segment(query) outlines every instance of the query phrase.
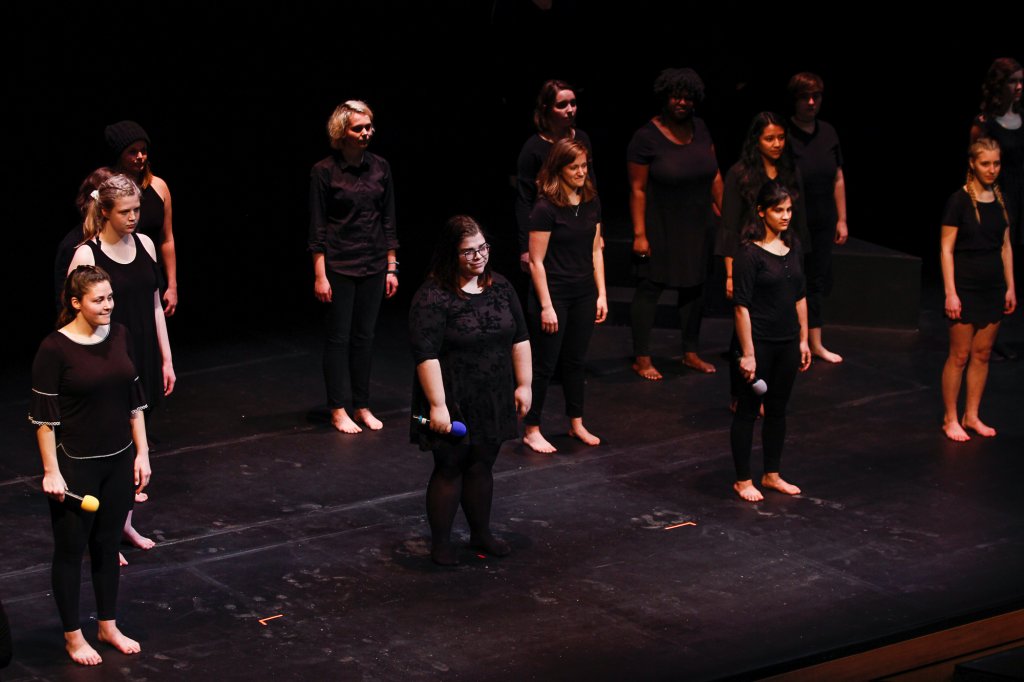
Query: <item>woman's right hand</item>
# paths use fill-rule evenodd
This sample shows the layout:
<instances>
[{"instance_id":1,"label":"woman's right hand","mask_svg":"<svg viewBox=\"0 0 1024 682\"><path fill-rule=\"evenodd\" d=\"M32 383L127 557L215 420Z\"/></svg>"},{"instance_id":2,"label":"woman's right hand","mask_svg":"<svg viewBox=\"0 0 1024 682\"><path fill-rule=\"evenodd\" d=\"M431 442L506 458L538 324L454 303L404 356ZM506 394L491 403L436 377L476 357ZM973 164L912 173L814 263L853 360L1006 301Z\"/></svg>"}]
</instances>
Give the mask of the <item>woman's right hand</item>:
<instances>
[{"instance_id":1,"label":"woman's right hand","mask_svg":"<svg viewBox=\"0 0 1024 682\"><path fill-rule=\"evenodd\" d=\"M431 406L429 420L430 418L429 429L434 432L441 434L446 434L450 432L452 427L450 415L446 405Z\"/></svg>"},{"instance_id":2,"label":"woman's right hand","mask_svg":"<svg viewBox=\"0 0 1024 682\"><path fill-rule=\"evenodd\" d=\"M548 334L555 334L558 330L558 321L556 312L552 306L547 306L542 308L541 313L541 326L543 331Z\"/></svg>"},{"instance_id":3,"label":"woman's right hand","mask_svg":"<svg viewBox=\"0 0 1024 682\"><path fill-rule=\"evenodd\" d=\"M646 236L634 236L633 253L639 256L650 256L650 247Z\"/></svg>"},{"instance_id":4,"label":"woman's right hand","mask_svg":"<svg viewBox=\"0 0 1024 682\"><path fill-rule=\"evenodd\" d=\"M733 279L731 276L727 276L725 282L725 296L727 300L733 300Z\"/></svg>"},{"instance_id":5,"label":"woman's right hand","mask_svg":"<svg viewBox=\"0 0 1024 682\"><path fill-rule=\"evenodd\" d=\"M326 277L321 278L316 278L314 289L316 299L321 302L326 303L330 303L332 299L332 290L329 281Z\"/></svg>"},{"instance_id":6,"label":"woman's right hand","mask_svg":"<svg viewBox=\"0 0 1024 682\"><path fill-rule=\"evenodd\" d=\"M739 362L739 366L741 374L745 380L749 383L753 382L756 374L756 360L754 355L745 355L740 357Z\"/></svg>"},{"instance_id":7,"label":"woman's right hand","mask_svg":"<svg viewBox=\"0 0 1024 682\"><path fill-rule=\"evenodd\" d=\"M948 318L954 320L959 320L961 317L962 308L960 298L954 293L952 294L948 294L945 299L945 313Z\"/></svg>"},{"instance_id":8,"label":"woman's right hand","mask_svg":"<svg viewBox=\"0 0 1024 682\"><path fill-rule=\"evenodd\" d=\"M59 471L49 473L45 473L42 482L42 489L45 494L53 498L59 502L63 502L67 488L65 480Z\"/></svg>"}]
</instances>

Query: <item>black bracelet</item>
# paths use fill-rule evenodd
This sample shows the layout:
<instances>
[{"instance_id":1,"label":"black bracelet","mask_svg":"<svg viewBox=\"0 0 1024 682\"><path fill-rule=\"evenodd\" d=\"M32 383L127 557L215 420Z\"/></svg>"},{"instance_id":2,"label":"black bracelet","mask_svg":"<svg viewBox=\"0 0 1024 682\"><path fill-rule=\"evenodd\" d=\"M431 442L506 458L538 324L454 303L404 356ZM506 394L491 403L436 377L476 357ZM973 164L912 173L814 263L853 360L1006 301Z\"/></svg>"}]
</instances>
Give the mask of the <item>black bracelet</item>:
<instances>
[{"instance_id":1,"label":"black bracelet","mask_svg":"<svg viewBox=\"0 0 1024 682\"><path fill-rule=\"evenodd\" d=\"M397 269L393 269L395 270L389 270L385 273L388 274L392 274L396 276L399 274L399 270Z\"/></svg>"}]
</instances>

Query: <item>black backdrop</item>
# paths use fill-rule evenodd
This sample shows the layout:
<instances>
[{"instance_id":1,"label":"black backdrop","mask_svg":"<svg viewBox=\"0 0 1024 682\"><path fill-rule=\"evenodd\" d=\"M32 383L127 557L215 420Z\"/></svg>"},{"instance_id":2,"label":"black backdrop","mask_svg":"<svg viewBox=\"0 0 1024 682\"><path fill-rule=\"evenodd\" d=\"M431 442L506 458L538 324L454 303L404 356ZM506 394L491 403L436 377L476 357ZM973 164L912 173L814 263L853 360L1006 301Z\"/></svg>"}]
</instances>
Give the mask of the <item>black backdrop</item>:
<instances>
[{"instance_id":1,"label":"black backdrop","mask_svg":"<svg viewBox=\"0 0 1024 682\"><path fill-rule=\"evenodd\" d=\"M500 237L512 229L512 192L509 182L521 142L531 133L531 104L541 80L556 76L578 85L580 126L592 136L609 236L627 236L624 152L630 136L655 110L650 83L665 66L693 66L707 82L707 98L700 111L712 130L723 171L734 162L750 116L764 108L786 112L785 82L796 70L816 70L827 82L822 117L837 126L844 145L851 231L857 236L925 257L932 277L937 259L938 223L945 197L962 182L968 126L977 109L980 80L992 59L1019 49L1020 22L985 26L965 16L896 18L886 4L833 3L815 15L805 3L752 8L740 3L626 2L604 4L555 0L549 12L521 0L452 3L365 1L359 3L194 5L187 3L21 10L11 24L20 43L9 107L20 113L20 127L7 131L8 170L5 290L13 300L4 363L27 364L38 341L53 326L52 265L55 245L77 219L71 202L80 180L93 168L111 161L101 138L104 125L124 118L138 120L152 137L151 162L172 189L180 279L180 313L170 322L173 343L198 343L212 336L259 333L273 326L307 325L319 315L305 246L308 170L327 153L325 119L343 99L364 98L376 112L375 150L391 162L395 175L403 269L401 306L420 282L433 231L449 214L469 212Z\"/></svg>"}]
</instances>

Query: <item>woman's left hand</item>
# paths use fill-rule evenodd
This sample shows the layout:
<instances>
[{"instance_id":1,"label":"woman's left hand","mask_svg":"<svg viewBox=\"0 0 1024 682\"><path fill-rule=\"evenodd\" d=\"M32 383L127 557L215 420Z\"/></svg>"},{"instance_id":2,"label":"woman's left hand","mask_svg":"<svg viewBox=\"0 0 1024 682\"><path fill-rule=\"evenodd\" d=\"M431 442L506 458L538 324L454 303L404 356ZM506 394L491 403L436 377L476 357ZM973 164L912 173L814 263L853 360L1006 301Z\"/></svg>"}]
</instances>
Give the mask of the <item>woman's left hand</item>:
<instances>
[{"instance_id":1,"label":"woman's left hand","mask_svg":"<svg viewBox=\"0 0 1024 682\"><path fill-rule=\"evenodd\" d=\"M812 355L807 341L801 341L799 345L800 351L800 372L806 371L810 367Z\"/></svg>"},{"instance_id":2,"label":"woman's left hand","mask_svg":"<svg viewBox=\"0 0 1024 682\"><path fill-rule=\"evenodd\" d=\"M176 377L173 366L170 362L165 362L162 367L162 372L164 396L169 396L173 391L176 381Z\"/></svg>"},{"instance_id":3,"label":"woman's left hand","mask_svg":"<svg viewBox=\"0 0 1024 682\"><path fill-rule=\"evenodd\" d=\"M169 287L165 292L163 297L164 309L164 313L166 317L174 316L178 302L178 296L176 288Z\"/></svg>"},{"instance_id":4,"label":"woman's left hand","mask_svg":"<svg viewBox=\"0 0 1024 682\"><path fill-rule=\"evenodd\" d=\"M385 290L385 298L390 299L397 293L398 287L398 278L397 274L389 273L386 275Z\"/></svg>"},{"instance_id":5,"label":"woman's left hand","mask_svg":"<svg viewBox=\"0 0 1024 682\"><path fill-rule=\"evenodd\" d=\"M1017 303L1014 289L1008 288L1005 296L1004 309L1004 313L1008 315L1015 311Z\"/></svg>"},{"instance_id":6,"label":"woman's left hand","mask_svg":"<svg viewBox=\"0 0 1024 682\"><path fill-rule=\"evenodd\" d=\"M834 242L839 245L845 244L848 238L848 230L847 223L842 220L837 221Z\"/></svg>"},{"instance_id":7,"label":"woman's left hand","mask_svg":"<svg viewBox=\"0 0 1024 682\"><path fill-rule=\"evenodd\" d=\"M139 451L136 455L134 465L134 482L136 486L136 493L142 492L150 482L151 474L151 470L148 452Z\"/></svg>"},{"instance_id":8,"label":"woman's left hand","mask_svg":"<svg viewBox=\"0 0 1024 682\"><path fill-rule=\"evenodd\" d=\"M607 300L605 296L597 296L595 323L600 325L607 318L608 308Z\"/></svg>"},{"instance_id":9,"label":"woman's left hand","mask_svg":"<svg viewBox=\"0 0 1024 682\"><path fill-rule=\"evenodd\" d=\"M530 385L516 387L514 396L517 414L519 418L524 418L529 411L532 405L532 389Z\"/></svg>"}]
</instances>

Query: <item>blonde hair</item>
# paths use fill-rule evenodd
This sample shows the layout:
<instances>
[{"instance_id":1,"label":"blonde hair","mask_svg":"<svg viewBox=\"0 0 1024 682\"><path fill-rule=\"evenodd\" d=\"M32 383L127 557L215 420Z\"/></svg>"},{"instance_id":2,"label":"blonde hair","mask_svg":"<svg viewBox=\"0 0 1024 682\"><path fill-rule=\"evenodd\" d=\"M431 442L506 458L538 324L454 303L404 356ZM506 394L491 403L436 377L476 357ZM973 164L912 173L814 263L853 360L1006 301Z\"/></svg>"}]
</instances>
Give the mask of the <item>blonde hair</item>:
<instances>
[{"instance_id":1,"label":"blonde hair","mask_svg":"<svg viewBox=\"0 0 1024 682\"><path fill-rule=\"evenodd\" d=\"M341 141L349 127L352 114L357 113L368 116L372 123L374 116L372 111L365 102L358 100L348 100L337 106L327 122L327 130L332 148L339 149Z\"/></svg>"},{"instance_id":2,"label":"blonde hair","mask_svg":"<svg viewBox=\"0 0 1024 682\"><path fill-rule=\"evenodd\" d=\"M129 177L123 174L116 174L101 183L95 191L94 200L87 206L83 224L83 237L82 244L94 238L102 231L104 223L107 219L103 216L103 211L112 211L117 200L124 197L141 196L141 190Z\"/></svg>"},{"instance_id":3,"label":"blonde hair","mask_svg":"<svg viewBox=\"0 0 1024 682\"><path fill-rule=\"evenodd\" d=\"M998 142L991 138L981 137L970 145L968 151L969 160L976 160L984 152L1001 152ZM969 163L966 178L965 188L971 200L979 224L981 220L973 182L976 178ZM1007 227L1010 223L1007 209L999 186L994 183L992 189L997 201L1001 208Z\"/></svg>"}]
</instances>

